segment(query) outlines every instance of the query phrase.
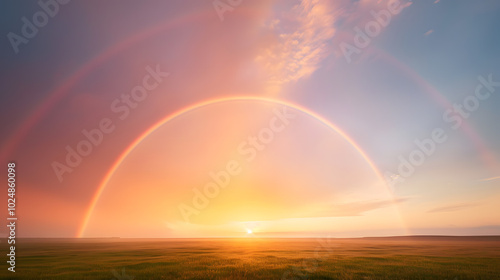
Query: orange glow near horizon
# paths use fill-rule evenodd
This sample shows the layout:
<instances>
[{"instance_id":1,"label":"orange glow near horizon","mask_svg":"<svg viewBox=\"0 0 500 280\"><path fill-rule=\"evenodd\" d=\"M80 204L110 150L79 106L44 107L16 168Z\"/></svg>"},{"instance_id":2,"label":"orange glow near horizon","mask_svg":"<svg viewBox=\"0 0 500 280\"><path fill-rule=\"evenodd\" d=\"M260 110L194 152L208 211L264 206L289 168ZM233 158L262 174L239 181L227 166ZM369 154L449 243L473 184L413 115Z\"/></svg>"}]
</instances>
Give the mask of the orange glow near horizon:
<instances>
[{"instance_id":1,"label":"orange glow near horizon","mask_svg":"<svg viewBox=\"0 0 500 280\"><path fill-rule=\"evenodd\" d=\"M93 197L83 221L78 232L77 237L84 237L85 231L96 206L105 188L117 170L132 151L151 134L164 125L172 120L189 112L211 105L234 101L247 101L260 102L278 105L283 105L306 114L317 120L340 136L355 149L374 173L379 182L385 187L382 176L373 163L363 150L346 134L332 123L304 107L289 102L267 98L242 96L244 97L227 97L214 99L198 103L179 110L166 116L148 129L138 137L123 151L109 170L99 186ZM262 213L261 217L268 215L271 208ZM249 217L256 214L257 207ZM260 211L266 208L261 208Z\"/></svg>"}]
</instances>

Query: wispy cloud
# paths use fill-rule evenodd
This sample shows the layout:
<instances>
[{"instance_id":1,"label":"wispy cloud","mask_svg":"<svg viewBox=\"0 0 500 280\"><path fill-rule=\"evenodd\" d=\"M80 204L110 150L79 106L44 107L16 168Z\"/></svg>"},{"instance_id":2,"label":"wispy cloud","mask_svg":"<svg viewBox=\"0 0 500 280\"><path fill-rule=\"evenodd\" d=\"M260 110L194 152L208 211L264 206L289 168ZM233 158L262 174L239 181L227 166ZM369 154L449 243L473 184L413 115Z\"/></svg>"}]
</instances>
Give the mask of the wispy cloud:
<instances>
[{"instance_id":1,"label":"wispy cloud","mask_svg":"<svg viewBox=\"0 0 500 280\"><path fill-rule=\"evenodd\" d=\"M366 212L374 210L391 206L395 204L406 202L410 198L398 198L393 200L381 200L361 201L353 202L344 204L332 205L329 209L315 214L316 217L340 217L359 216Z\"/></svg>"},{"instance_id":2,"label":"wispy cloud","mask_svg":"<svg viewBox=\"0 0 500 280\"><path fill-rule=\"evenodd\" d=\"M313 73L320 67L320 63L329 55L339 51L334 46L338 45L335 41L342 40L342 36L338 37L337 28L342 28L347 35L352 37L352 28L357 25L365 24L374 18L369 11L387 9L387 1L373 0L362 0L358 1L342 0L335 1L321 0L302 0L287 12L273 17L266 22L265 26L271 32L275 34L275 38L258 54L256 61L263 67L268 83L268 92L277 93L285 84L309 77ZM411 5L411 1L402 1L401 8L405 8Z\"/></svg>"},{"instance_id":3,"label":"wispy cloud","mask_svg":"<svg viewBox=\"0 0 500 280\"><path fill-rule=\"evenodd\" d=\"M472 207L476 206L478 204L472 203L457 203L459 204L455 204L439 207L434 208L426 212L429 213L433 213L452 212L457 211Z\"/></svg>"},{"instance_id":4,"label":"wispy cloud","mask_svg":"<svg viewBox=\"0 0 500 280\"><path fill-rule=\"evenodd\" d=\"M487 178L479 180L480 181L482 182L487 181L491 181L500 179L500 176L495 177Z\"/></svg>"},{"instance_id":5,"label":"wispy cloud","mask_svg":"<svg viewBox=\"0 0 500 280\"><path fill-rule=\"evenodd\" d=\"M267 23L267 27L272 31L277 33L277 38L272 44L263 50L261 54L257 57L257 61L264 66L271 89L277 89L282 85L289 82L293 82L310 75L318 68L320 63L328 54L327 42L332 38L335 33L334 23L335 17L333 12L327 1L319 0L303 0L301 3L295 6L280 19L273 19Z\"/></svg>"},{"instance_id":6,"label":"wispy cloud","mask_svg":"<svg viewBox=\"0 0 500 280\"><path fill-rule=\"evenodd\" d=\"M434 32L434 30L430 29L432 30L428 30L428 31L424 33L424 36L427 36Z\"/></svg>"}]
</instances>

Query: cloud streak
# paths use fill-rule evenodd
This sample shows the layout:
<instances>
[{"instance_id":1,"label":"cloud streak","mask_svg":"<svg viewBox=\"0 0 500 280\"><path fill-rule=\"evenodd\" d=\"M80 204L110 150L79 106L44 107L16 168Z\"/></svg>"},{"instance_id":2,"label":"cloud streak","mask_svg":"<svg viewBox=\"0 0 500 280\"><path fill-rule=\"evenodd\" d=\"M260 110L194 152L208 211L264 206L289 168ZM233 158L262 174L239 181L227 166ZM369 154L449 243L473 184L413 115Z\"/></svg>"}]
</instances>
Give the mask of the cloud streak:
<instances>
[{"instance_id":1,"label":"cloud streak","mask_svg":"<svg viewBox=\"0 0 500 280\"><path fill-rule=\"evenodd\" d=\"M352 202L344 204L332 205L327 210L316 213L315 217L342 217L361 216L366 212L387 207L394 205L394 204L403 203L409 200L409 198L399 198L392 200L389 199L385 200L378 200L362 201Z\"/></svg>"},{"instance_id":2,"label":"cloud streak","mask_svg":"<svg viewBox=\"0 0 500 280\"><path fill-rule=\"evenodd\" d=\"M452 212L461 210L472 207L476 206L478 204L466 203L460 203L456 204L439 207L434 208L426 212L429 213L435 213Z\"/></svg>"},{"instance_id":3,"label":"cloud streak","mask_svg":"<svg viewBox=\"0 0 500 280\"><path fill-rule=\"evenodd\" d=\"M479 180L480 182L491 181L500 179L500 176L496 176L496 177L487 178Z\"/></svg>"}]
</instances>

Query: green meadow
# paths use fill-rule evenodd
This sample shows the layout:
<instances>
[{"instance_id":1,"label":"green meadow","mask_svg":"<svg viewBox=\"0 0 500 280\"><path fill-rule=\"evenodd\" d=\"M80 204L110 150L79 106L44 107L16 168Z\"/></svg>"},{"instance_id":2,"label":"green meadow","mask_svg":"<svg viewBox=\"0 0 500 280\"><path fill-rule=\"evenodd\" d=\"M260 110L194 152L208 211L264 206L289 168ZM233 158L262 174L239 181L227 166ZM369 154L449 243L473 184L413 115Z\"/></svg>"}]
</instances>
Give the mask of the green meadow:
<instances>
[{"instance_id":1,"label":"green meadow","mask_svg":"<svg viewBox=\"0 0 500 280\"><path fill-rule=\"evenodd\" d=\"M391 238L329 239L286 239L256 238L224 239L18 239L16 246L16 273L7 271L8 265L5 261L0 275L0 279L114 279L119 280L162 279L371 279L438 279L442 280L467 279L500 279L500 237L395 237ZM1 248L3 252L8 253L6 239L1 239Z\"/></svg>"}]
</instances>

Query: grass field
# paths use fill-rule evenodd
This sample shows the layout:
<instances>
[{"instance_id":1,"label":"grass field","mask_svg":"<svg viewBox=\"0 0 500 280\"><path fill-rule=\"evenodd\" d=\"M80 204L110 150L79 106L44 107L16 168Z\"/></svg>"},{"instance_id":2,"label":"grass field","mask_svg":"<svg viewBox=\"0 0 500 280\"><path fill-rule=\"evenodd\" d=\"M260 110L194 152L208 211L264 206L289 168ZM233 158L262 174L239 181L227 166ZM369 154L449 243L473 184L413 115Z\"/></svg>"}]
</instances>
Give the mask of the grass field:
<instances>
[{"instance_id":1,"label":"grass field","mask_svg":"<svg viewBox=\"0 0 500 280\"><path fill-rule=\"evenodd\" d=\"M336 239L260 239L256 238L238 239L32 239L17 239L16 273L9 272L5 260L0 279L114 279L120 280L161 279L392 279L500 279L500 237L395 237L390 238ZM3 252L7 252L6 240L2 238L1 243Z\"/></svg>"}]
</instances>

